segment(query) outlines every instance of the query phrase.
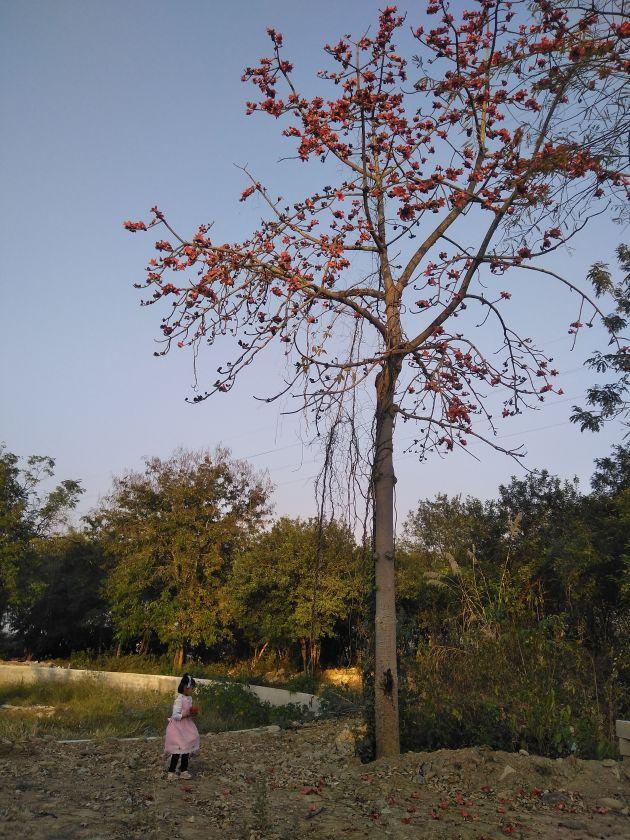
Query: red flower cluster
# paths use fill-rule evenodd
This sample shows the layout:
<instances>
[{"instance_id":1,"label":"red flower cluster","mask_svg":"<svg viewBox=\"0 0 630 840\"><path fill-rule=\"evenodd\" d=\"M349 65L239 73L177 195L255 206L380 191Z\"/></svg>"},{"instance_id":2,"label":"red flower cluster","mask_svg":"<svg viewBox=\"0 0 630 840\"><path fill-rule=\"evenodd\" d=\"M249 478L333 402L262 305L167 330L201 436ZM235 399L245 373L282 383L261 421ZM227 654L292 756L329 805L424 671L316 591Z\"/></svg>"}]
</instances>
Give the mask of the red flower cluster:
<instances>
[{"instance_id":1,"label":"red flower cluster","mask_svg":"<svg viewBox=\"0 0 630 840\"><path fill-rule=\"evenodd\" d=\"M130 220L123 221L123 227L127 230L134 233L141 230L146 231L147 229L146 224L142 221L138 221L134 222Z\"/></svg>"}]
</instances>

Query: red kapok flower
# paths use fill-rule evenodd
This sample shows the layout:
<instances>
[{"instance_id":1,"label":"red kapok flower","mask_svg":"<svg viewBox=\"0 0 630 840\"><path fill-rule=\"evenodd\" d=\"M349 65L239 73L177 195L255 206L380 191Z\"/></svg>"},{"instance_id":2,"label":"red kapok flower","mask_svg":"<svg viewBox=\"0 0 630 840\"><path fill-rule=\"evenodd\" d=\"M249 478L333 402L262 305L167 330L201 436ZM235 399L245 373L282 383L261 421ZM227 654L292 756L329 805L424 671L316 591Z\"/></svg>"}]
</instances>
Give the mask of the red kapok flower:
<instances>
[{"instance_id":1,"label":"red kapok flower","mask_svg":"<svg viewBox=\"0 0 630 840\"><path fill-rule=\"evenodd\" d=\"M146 231L147 227L143 221L138 221L134 222L130 220L123 221L123 227L127 230L131 232L136 232L140 230Z\"/></svg>"}]
</instances>

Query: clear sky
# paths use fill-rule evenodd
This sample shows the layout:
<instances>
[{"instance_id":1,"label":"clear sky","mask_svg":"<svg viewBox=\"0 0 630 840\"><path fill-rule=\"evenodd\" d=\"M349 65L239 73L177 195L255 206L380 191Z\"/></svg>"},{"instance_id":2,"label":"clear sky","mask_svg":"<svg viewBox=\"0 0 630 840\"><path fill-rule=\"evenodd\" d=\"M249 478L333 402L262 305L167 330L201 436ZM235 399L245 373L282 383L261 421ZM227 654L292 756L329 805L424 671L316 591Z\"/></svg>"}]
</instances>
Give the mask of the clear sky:
<instances>
[{"instance_id":1,"label":"clear sky","mask_svg":"<svg viewBox=\"0 0 630 840\"><path fill-rule=\"evenodd\" d=\"M121 221L143 217L157 203L187 232L203 221L215 221L215 230L235 241L256 225L260 206L237 202L245 180L234 164L248 164L262 180L286 191L287 178L297 198L304 175L293 163L280 163L279 126L268 118L244 116L244 102L251 93L239 80L243 68L268 52L267 25L283 31L288 54L307 83L320 63L320 46L348 32L364 31L380 4L370 0L282 0L218 2L214 0L0 0L0 103L3 127L0 160L1 395L0 438L16 454L49 454L57 459L59 477L82 478L87 491L81 510L93 505L121 469L139 466L144 455L168 455L176 446L211 447L221 442L269 473L276 486L276 513L310 515L314 509L311 477L317 472L317 453L298 444L299 421L280 417L278 408L253 401L250 395L277 371L278 357L272 352L234 392L192 407L184 402L192 381L191 357L184 351L159 360L152 356L159 312L140 308L132 283L141 280L152 239L124 232ZM580 366L598 338L592 330L572 353L565 325L575 317L574 300L530 280L514 302L521 320L556 360L567 396L537 412L503 423L501 443L527 443L527 465L587 480L594 458L606 454L619 435L619 426L596 436L581 433L567 422L574 399L580 398L593 377ZM517 469L513 461L490 451L477 449L481 464L460 453L420 464L410 456L398 456L398 508L401 518L419 497L459 492L488 497ZM580 283L592 260L610 260L624 233L604 219L591 228L572 253L559 254L553 263ZM400 3L414 20L422 4ZM412 434L408 427L399 431L401 442Z\"/></svg>"}]
</instances>

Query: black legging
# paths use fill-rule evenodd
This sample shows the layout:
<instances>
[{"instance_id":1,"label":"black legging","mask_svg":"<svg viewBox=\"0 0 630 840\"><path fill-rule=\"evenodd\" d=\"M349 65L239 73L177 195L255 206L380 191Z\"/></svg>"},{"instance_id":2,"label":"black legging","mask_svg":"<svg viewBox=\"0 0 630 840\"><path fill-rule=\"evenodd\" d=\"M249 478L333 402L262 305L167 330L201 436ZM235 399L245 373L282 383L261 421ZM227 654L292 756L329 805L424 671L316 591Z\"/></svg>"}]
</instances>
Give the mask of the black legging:
<instances>
[{"instance_id":1,"label":"black legging","mask_svg":"<svg viewBox=\"0 0 630 840\"><path fill-rule=\"evenodd\" d=\"M189 754L172 754L169 767L169 772L175 772L177 765L179 759L181 758L180 770L183 772L187 771L188 768Z\"/></svg>"}]
</instances>

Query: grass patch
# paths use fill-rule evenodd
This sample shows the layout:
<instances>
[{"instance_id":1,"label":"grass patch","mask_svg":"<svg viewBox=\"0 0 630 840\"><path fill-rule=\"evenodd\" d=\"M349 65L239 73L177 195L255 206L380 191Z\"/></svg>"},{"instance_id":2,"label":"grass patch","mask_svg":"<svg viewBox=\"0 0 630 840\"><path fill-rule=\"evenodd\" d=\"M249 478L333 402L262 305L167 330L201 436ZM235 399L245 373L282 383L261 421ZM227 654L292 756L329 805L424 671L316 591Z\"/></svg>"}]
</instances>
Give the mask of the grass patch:
<instances>
[{"instance_id":1,"label":"grass patch","mask_svg":"<svg viewBox=\"0 0 630 840\"><path fill-rule=\"evenodd\" d=\"M32 737L47 737L57 739L156 736L163 735L172 706L173 694L148 691L123 691L106 687L87 679L80 682L66 683L14 684L0 684L0 706L7 704L21 709L0 709L0 738L14 741ZM273 724L285 726L308 717L300 706L273 707L261 701L240 685L225 684L198 688L196 702L202 710L196 721L201 734ZM38 706L54 707L54 713L43 712Z\"/></svg>"},{"instance_id":2,"label":"grass patch","mask_svg":"<svg viewBox=\"0 0 630 840\"><path fill-rule=\"evenodd\" d=\"M22 709L0 709L0 736L14 741L27 737L52 737L56 739L98 737L96 738L159 735L166 725L169 697L151 692L129 691L122 692L110 689L88 680L76 683L0 684L0 706L6 704L23 707ZM39 705L54 707L54 714L42 715L33 707Z\"/></svg>"}]
</instances>

